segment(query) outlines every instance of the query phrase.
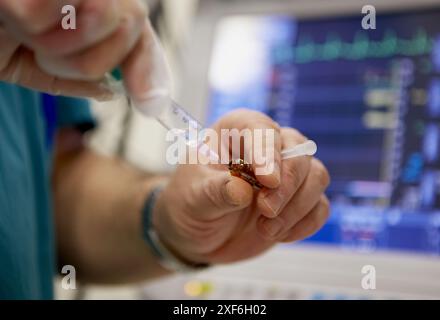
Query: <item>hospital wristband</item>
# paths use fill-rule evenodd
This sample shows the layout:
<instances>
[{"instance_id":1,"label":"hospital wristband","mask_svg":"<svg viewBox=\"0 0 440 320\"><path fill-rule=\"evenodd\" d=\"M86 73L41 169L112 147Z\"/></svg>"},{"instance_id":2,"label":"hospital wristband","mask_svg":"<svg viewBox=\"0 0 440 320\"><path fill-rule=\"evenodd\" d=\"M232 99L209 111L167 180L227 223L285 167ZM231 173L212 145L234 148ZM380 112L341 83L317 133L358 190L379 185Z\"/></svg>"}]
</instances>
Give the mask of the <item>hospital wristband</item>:
<instances>
[{"instance_id":1,"label":"hospital wristband","mask_svg":"<svg viewBox=\"0 0 440 320\"><path fill-rule=\"evenodd\" d=\"M163 189L162 187L157 187L150 192L142 212L142 217L143 235L146 242L162 267L168 271L177 272L192 272L199 271L208 267L208 264L192 264L183 261L167 248L165 244L161 240L154 227L152 222L152 218L157 199Z\"/></svg>"}]
</instances>

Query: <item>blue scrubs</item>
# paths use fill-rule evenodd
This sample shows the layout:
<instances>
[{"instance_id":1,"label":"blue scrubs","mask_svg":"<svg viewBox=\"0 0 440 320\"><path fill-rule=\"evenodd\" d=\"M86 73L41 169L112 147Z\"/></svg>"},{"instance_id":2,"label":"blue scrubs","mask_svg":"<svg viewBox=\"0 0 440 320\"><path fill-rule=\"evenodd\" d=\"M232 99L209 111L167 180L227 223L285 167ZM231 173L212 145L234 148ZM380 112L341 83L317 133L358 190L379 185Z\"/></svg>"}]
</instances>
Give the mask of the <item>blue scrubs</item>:
<instances>
[{"instance_id":1,"label":"blue scrubs","mask_svg":"<svg viewBox=\"0 0 440 320\"><path fill-rule=\"evenodd\" d=\"M54 131L61 126L87 125L93 123L87 101L78 99L49 97L26 89L0 82L0 299L53 299L53 279L56 267L52 206L50 184L52 145Z\"/></svg>"}]
</instances>

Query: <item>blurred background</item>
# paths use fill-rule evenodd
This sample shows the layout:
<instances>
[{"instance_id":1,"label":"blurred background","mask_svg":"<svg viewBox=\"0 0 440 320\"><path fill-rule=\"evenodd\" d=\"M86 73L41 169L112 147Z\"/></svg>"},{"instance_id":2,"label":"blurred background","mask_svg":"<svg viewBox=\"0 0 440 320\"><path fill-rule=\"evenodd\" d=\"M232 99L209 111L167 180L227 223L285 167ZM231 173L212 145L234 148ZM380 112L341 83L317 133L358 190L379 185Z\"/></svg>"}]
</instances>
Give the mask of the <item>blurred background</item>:
<instances>
[{"instance_id":1,"label":"blurred background","mask_svg":"<svg viewBox=\"0 0 440 320\"><path fill-rule=\"evenodd\" d=\"M440 5L437 0L326 1L322 0L160 0L150 1L151 17L165 46L174 78L174 97L207 126L234 108L245 107L267 113L282 125L297 128L320 145L317 156L329 169L332 179L328 194L332 202L332 214L328 223L318 234L300 243L280 246L264 256L235 265L217 267L198 274L180 275L155 282L126 287L84 287L72 293L58 290L58 298L111 299L328 299L440 299ZM166 172L172 170L165 162L165 131L153 120L141 117L122 100L101 104L94 102L94 111L101 125L89 138L90 145L100 153L120 156L147 172ZM361 8L367 4L374 5L377 12L376 30L363 30ZM376 290L364 290L361 285L363 265L373 265L376 270Z\"/></svg>"}]
</instances>

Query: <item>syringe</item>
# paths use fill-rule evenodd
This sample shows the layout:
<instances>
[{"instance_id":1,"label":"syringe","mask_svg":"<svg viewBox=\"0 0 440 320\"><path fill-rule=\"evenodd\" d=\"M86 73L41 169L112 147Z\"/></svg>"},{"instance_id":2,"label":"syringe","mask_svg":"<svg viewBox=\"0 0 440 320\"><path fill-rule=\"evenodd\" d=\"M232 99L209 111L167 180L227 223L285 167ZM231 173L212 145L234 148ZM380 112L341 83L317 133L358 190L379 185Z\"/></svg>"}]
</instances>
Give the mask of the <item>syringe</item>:
<instances>
[{"instance_id":1,"label":"syringe","mask_svg":"<svg viewBox=\"0 0 440 320\"><path fill-rule=\"evenodd\" d=\"M204 127L182 107L177 103L175 101L171 100L169 107L165 107L162 113L158 116L156 118L163 126L169 130L179 130L184 137L189 146L197 147L202 154L212 160L216 161L220 159L219 155L208 147L203 141L203 134L200 133L204 130ZM317 150L317 146L315 142L311 140L309 140L292 148L282 150L281 154L282 160L303 156L312 156L316 154ZM193 130L197 131L199 139L198 141L192 140L188 130Z\"/></svg>"},{"instance_id":2,"label":"syringe","mask_svg":"<svg viewBox=\"0 0 440 320\"><path fill-rule=\"evenodd\" d=\"M188 112L176 102L167 95L161 96L161 92L156 92L156 96L150 100L149 106L146 106L146 112L149 117L153 114L151 108L157 109L154 112L154 116L167 130L173 130L181 135L189 146L195 147L205 156L214 162L220 159L219 155L205 144L203 138L204 138L203 131L205 127ZM309 140L304 143L298 145L292 148L286 149L281 152L281 156L283 160L302 156L312 156L316 154L317 150L316 142ZM192 138L191 132L197 132L197 141ZM144 108L137 108L142 112ZM157 100L153 103L153 99Z\"/></svg>"},{"instance_id":3,"label":"syringe","mask_svg":"<svg viewBox=\"0 0 440 320\"><path fill-rule=\"evenodd\" d=\"M204 126L198 121L187 111L170 97L168 89L155 89L151 90L146 98L140 103L132 100L127 94L121 82L108 75L107 81L110 83L116 93L126 95L128 100L132 103L135 108L147 117L155 117L161 125L165 128L181 135L189 147L195 147L207 158L214 162L219 161L220 157L217 153L209 148L203 141L204 136L203 134ZM316 154L317 150L317 146L314 141L309 140L292 148L282 150L281 156L283 160L303 156L312 156ZM197 133L197 140L194 140L191 133Z\"/></svg>"},{"instance_id":4,"label":"syringe","mask_svg":"<svg viewBox=\"0 0 440 320\"><path fill-rule=\"evenodd\" d=\"M171 98L170 87L171 78L164 52L160 43L152 28L150 28L152 36L151 51L150 59L152 64L151 74L149 76L150 90L141 97L130 97L127 93L121 81L114 81L122 79L115 79L112 75L108 75L108 84L112 87L114 92L127 96L131 104L145 116L156 118L166 129L176 132L183 137L187 145L191 147L196 147L199 153L201 153L210 160L219 162L220 157L217 153L209 148L204 141L204 137L203 133L204 127L188 112ZM302 156L313 156L317 150L316 142L308 141L291 149L282 151L282 159L287 159ZM193 132L197 133L197 137L194 141Z\"/></svg>"}]
</instances>

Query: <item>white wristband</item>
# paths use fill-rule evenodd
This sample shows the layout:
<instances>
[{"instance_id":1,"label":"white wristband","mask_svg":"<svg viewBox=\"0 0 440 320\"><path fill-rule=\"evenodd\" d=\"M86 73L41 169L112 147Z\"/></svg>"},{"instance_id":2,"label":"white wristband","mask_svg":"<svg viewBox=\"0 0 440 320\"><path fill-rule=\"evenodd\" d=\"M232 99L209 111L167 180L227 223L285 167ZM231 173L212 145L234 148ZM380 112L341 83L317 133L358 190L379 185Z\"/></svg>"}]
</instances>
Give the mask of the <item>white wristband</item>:
<instances>
[{"instance_id":1,"label":"white wristband","mask_svg":"<svg viewBox=\"0 0 440 320\"><path fill-rule=\"evenodd\" d=\"M208 267L208 264L192 264L185 262L180 259L165 246L161 240L153 226L152 220L152 216L158 195L162 192L162 188L155 188L150 194L146 202L142 213L143 217L143 230L144 238L154 254L158 259L158 261L162 267L170 271L177 272L190 272L199 271Z\"/></svg>"}]
</instances>

